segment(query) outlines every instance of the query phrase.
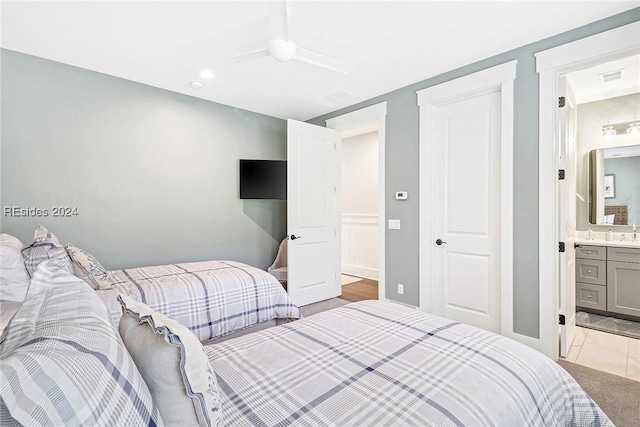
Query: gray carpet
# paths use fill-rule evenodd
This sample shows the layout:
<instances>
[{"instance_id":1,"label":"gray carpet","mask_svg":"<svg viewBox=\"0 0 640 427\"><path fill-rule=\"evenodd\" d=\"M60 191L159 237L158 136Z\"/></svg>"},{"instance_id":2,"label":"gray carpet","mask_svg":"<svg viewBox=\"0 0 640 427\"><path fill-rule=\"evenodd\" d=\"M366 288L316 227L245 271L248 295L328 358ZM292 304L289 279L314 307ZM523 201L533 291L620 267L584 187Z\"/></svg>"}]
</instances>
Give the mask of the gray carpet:
<instances>
[{"instance_id":1,"label":"gray carpet","mask_svg":"<svg viewBox=\"0 0 640 427\"><path fill-rule=\"evenodd\" d=\"M573 363L560 360L558 363L575 378L580 385L607 415L617 427L640 427L640 382L599 371ZM345 305L350 302L338 298L335 298L301 307L301 311L305 317L327 310Z\"/></svg>"},{"instance_id":2,"label":"gray carpet","mask_svg":"<svg viewBox=\"0 0 640 427\"><path fill-rule=\"evenodd\" d=\"M640 382L599 371L573 363L564 361L557 362L573 376L580 385L607 415L617 427L640 427Z\"/></svg>"},{"instance_id":3,"label":"gray carpet","mask_svg":"<svg viewBox=\"0 0 640 427\"><path fill-rule=\"evenodd\" d=\"M308 317L320 312L339 307L345 305L350 302L339 298L333 298L331 299L312 304L300 307L300 309L304 317Z\"/></svg>"},{"instance_id":4,"label":"gray carpet","mask_svg":"<svg viewBox=\"0 0 640 427\"><path fill-rule=\"evenodd\" d=\"M625 336L632 338L640 339L640 323L632 321L603 316L601 315L583 312L578 312L576 315L576 325L583 327Z\"/></svg>"}]
</instances>

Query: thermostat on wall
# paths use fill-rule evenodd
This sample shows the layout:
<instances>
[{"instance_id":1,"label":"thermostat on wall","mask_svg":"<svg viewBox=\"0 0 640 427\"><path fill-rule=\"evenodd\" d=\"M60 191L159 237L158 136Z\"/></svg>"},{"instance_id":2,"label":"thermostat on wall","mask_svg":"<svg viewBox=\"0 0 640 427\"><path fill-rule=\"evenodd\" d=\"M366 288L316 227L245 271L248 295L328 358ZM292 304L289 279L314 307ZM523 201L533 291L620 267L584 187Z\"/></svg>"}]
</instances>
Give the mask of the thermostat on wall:
<instances>
[{"instance_id":1,"label":"thermostat on wall","mask_svg":"<svg viewBox=\"0 0 640 427\"><path fill-rule=\"evenodd\" d=\"M408 193L405 191L399 191L395 193L395 199L398 200L407 200L408 196Z\"/></svg>"}]
</instances>

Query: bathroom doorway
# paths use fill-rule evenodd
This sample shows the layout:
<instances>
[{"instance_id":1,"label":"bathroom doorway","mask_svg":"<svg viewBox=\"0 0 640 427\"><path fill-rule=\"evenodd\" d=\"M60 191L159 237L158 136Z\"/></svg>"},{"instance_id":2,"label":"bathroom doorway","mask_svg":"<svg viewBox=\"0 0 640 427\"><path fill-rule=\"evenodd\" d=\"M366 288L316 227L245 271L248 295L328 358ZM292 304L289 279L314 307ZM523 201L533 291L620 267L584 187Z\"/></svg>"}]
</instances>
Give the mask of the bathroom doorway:
<instances>
[{"instance_id":1,"label":"bathroom doorway","mask_svg":"<svg viewBox=\"0 0 640 427\"><path fill-rule=\"evenodd\" d=\"M610 248L622 247L632 240L632 223L640 223L640 189L637 184L640 180L640 55L636 54L565 74L574 93L577 106L577 131L575 135L575 199L576 205L575 222L575 240L578 248L601 248L603 260L591 259L598 255L577 255L576 266L566 267L576 269L575 286L576 326L574 339L563 358L567 361L631 379L640 381L640 317L618 314L608 300L615 297L611 290L609 270L615 268L615 263L608 263ZM604 177L616 177L611 186L605 187ZM591 264L602 267L597 271L592 269ZM587 270L594 271L593 278L587 274ZM639 130L633 129L637 121Z\"/></svg>"}]
</instances>

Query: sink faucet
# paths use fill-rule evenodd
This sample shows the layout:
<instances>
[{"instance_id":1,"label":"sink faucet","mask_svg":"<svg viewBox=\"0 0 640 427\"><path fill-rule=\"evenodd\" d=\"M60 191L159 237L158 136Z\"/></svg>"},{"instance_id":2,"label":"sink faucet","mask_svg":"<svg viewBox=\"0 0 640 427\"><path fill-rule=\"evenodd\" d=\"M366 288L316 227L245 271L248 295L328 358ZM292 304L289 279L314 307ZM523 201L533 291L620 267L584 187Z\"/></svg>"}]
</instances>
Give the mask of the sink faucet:
<instances>
[{"instance_id":1,"label":"sink faucet","mask_svg":"<svg viewBox=\"0 0 640 427\"><path fill-rule=\"evenodd\" d=\"M636 229L636 225L634 222L632 227L633 235L633 242L636 242L637 240Z\"/></svg>"}]
</instances>

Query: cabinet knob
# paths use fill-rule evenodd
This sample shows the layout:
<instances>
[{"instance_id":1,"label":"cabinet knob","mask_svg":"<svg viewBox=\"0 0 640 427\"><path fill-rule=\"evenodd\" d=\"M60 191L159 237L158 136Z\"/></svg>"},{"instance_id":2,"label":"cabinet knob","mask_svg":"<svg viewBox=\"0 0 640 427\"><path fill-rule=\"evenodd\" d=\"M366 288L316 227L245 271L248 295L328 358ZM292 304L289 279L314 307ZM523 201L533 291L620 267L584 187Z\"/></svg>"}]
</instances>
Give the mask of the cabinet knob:
<instances>
[{"instance_id":1,"label":"cabinet knob","mask_svg":"<svg viewBox=\"0 0 640 427\"><path fill-rule=\"evenodd\" d=\"M590 299L592 298L592 295L588 295L587 298Z\"/></svg>"}]
</instances>

